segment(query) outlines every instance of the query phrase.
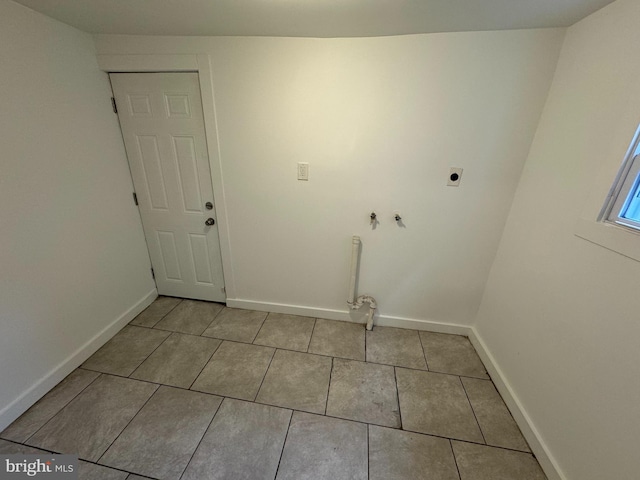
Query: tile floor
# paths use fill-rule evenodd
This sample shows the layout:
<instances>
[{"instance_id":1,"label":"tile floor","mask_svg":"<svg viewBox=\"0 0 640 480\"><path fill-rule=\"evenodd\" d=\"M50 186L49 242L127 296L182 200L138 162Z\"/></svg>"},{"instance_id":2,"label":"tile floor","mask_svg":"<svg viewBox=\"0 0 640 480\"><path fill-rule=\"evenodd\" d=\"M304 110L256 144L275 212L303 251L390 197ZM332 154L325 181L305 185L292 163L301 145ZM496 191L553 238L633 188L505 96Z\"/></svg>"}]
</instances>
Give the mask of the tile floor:
<instances>
[{"instance_id":1,"label":"tile floor","mask_svg":"<svg viewBox=\"0 0 640 480\"><path fill-rule=\"evenodd\" d=\"M542 480L546 478L467 338L459 336L381 327L367 333L362 325L326 320L227 308L220 304L161 297L17 420L0 434L0 453L79 453L81 480L132 480L145 478L177 480L244 479L338 479L525 480Z\"/></svg>"}]
</instances>

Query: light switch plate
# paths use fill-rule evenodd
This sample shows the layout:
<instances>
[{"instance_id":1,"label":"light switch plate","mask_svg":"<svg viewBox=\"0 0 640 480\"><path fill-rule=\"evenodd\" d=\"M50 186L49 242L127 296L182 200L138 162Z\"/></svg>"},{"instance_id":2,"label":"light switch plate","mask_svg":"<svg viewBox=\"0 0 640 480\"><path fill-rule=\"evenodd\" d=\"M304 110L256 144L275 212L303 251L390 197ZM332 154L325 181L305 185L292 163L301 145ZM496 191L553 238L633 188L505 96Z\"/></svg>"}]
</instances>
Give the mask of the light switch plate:
<instances>
[{"instance_id":1,"label":"light switch plate","mask_svg":"<svg viewBox=\"0 0 640 480\"><path fill-rule=\"evenodd\" d=\"M309 180L309 164L305 162L298 162L297 167L297 176L298 180L302 180L307 181Z\"/></svg>"}]
</instances>

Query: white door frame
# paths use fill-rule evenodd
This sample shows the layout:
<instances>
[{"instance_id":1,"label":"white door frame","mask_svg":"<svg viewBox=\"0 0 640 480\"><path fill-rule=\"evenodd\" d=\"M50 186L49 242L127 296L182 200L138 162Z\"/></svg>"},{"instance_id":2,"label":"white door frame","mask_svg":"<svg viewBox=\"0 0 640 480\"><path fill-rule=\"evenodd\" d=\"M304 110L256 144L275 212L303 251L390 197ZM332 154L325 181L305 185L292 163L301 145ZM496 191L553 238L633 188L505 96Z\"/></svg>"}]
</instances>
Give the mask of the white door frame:
<instances>
[{"instance_id":1,"label":"white door frame","mask_svg":"<svg viewBox=\"0 0 640 480\"><path fill-rule=\"evenodd\" d=\"M219 149L218 131L211 63L209 55L203 54L196 55L97 55L99 68L107 73L119 73L128 72L132 73L155 72L198 72L199 79L207 145L217 220L223 271L227 298L236 298L235 283L232 265L232 258L223 180L221 157Z\"/></svg>"}]
</instances>

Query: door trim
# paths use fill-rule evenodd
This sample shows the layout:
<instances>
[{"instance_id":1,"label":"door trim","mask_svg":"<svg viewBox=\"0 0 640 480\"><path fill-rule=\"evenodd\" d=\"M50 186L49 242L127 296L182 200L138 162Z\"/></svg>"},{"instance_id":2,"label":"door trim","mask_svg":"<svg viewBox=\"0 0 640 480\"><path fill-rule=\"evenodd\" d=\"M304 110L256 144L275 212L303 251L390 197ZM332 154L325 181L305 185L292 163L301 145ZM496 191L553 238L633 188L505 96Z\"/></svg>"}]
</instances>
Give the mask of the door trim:
<instances>
[{"instance_id":1,"label":"door trim","mask_svg":"<svg viewBox=\"0 0 640 480\"><path fill-rule=\"evenodd\" d=\"M211 60L209 55L203 54L195 55L96 55L99 68L106 73L182 72L198 72L204 120L205 132L216 211L223 272L225 280L226 298L236 298L236 292L226 203L220 150Z\"/></svg>"}]
</instances>

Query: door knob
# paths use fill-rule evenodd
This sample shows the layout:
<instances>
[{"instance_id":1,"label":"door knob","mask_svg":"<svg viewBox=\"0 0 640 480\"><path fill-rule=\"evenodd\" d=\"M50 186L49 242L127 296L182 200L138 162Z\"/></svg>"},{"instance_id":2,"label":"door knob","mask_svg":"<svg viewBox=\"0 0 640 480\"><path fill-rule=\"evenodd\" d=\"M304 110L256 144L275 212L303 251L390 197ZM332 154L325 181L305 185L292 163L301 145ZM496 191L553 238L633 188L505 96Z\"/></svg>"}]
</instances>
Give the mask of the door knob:
<instances>
[{"instance_id":1,"label":"door knob","mask_svg":"<svg viewBox=\"0 0 640 480\"><path fill-rule=\"evenodd\" d=\"M211 226L215 224L215 220L212 218L208 218L205 222L205 223L207 226Z\"/></svg>"}]
</instances>

